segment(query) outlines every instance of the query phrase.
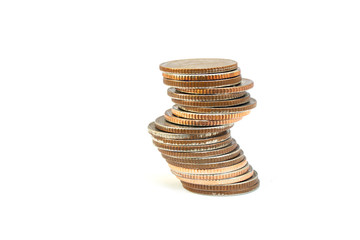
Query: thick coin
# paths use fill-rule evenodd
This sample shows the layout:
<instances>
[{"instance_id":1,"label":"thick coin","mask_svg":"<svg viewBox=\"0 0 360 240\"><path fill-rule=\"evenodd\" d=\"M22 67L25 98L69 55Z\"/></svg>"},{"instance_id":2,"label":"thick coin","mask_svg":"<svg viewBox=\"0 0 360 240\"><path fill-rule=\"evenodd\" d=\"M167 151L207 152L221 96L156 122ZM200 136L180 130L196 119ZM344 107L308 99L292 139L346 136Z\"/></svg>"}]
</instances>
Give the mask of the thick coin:
<instances>
[{"instance_id":1,"label":"thick coin","mask_svg":"<svg viewBox=\"0 0 360 240\"><path fill-rule=\"evenodd\" d=\"M234 150L224 154L211 156L199 157L189 156L191 157L175 156L169 156L165 154L162 154L162 157L166 159L167 162L168 160L186 164L187 163L199 164L206 163L215 163L232 159L242 154L244 154L238 145Z\"/></svg>"},{"instance_id":2,"label":"thick coin","mask_svg":"<svg viewBox=\"0 0 360 240\"><path fill-rule=\"evenodd\" d=\"M242 79L240 83L233 86L228 87L210 88L175 88L180 92L194 94L222 94L245 91L252 88L254 85L253 81L249 79L243 78Z\"/></svg>"},{"instance_id":3,"label":"thick coin","mask_svg":"<svg viewBox=\"0 0 360 240\"><path fill-rule=\"evenodd\" d=\"M173 171L171 172L176 176L177 176L189 179L202 180L217 180L231 178L239 176L244 174L249 170L250 166L248 163L245 166L236 170L224 173L216 174L193 174L181 173Z\"/></svg>"},{"instance_id":4,"label":"thick coin","mask_svg":"<svg viewBox=\"0 0 360 240\"><path fill-rule=\"evenodd\" d=\"M240 70L238 67L237 69L232 71L220 73L208 74L180 74L165 72L162 73L163 77L166 78L176 80L183 80L181 81L188 80L192 81L201 80L214 80L230 78L235 77L240 75Z\"/></svg>"},{"instance_id":5,"label":"thick coin","mask_svg":"<svg viewBox=\"0 0 360 240\"><path fill-rule=\"evenodd\" d=\"M183 110L185 111L197 113L223 113L221 114L228 113L236 113L250 110L256 107L257 103L255 99L251 98L250 98L248 102L243 104L227 107L218 107L214 108L210 107L200 107L190 106L178 105L178 108Z\"/></svg>"},{"instance_id":6,"label":"thick coin","mask_svg":"<svg viewBox=\"0 0 360 240\"><path fill-rule=\"evenodd\" d=\"M243 188L238 190L224 191L218 191L214 190L210 191L195 189L188 187L182 182L184 188L189 191L195 193L209 195L215 195L219 196L224 195L231 195L247 193L255 190L259 187L260 183L261 182L257 180L254 185Z\"/></svg>"},{"instance_id":7,"label":"thick coin","mask_svg":"<svg viewBox=\"0 0 360 240\"><path fill-rule=\"evenodd\" d=\"M212 144L202 145L177 145L172 145L160 143L153 141L153 144L157 147L161 149L172 151L192 152L195 151L205 151L209 150L222 148L229 145L231 143L232 139L230 138L224 141L218 142Z\"/></svg>"},{"instance_id":8,"label":"thick coin","mask_svg":"<svg viewBox=\"0 0 360 240\"><path fill-rule=\"evenodd\" d=\"M235 85L240 83L241 81L241 76L237 76L232 78L216 80L200 81L185 81L175 80L164 78L163 79L163 83L168 86L179 88L207 88L222 87Z\"/></svg>"},{"instance_id":9,"label":"thick coin","mask_svg":"<svg viewBox=\"0 0 360 240\"><path fill-rule=\"evenodd\" d=\"M243 117L249 114L250 112L251 111L246 111L234 113L195 113L182 110L176 105L174 105L171 110L173 114L174 115L178 117L190 119L203 120L210 120L212 121L223 120L238 119Z\"/></svg>"},{"instance_id":10,"label":"thick coin","mask_svg":"<svg viewBox=\"0 0 360 240\"><path fill-rule=\"evenodd\" d=\"M183 186L186 187L199 190L206 191L233 191L245 189L254 185L259 181L257 172L254 169L254 173L252 177L244 181L239 182L235 183L222 185L216 186L203 185L195 184L190 183L182 182Z\"/></svg>"},{"instance_id":11,"label":"thick coin","mask_svg":"<svg viewBox=\"0 0 360 240\"><path fill-rule=\"evenodd\" d=\"M230 119L222 120L213 120L215 121L207 120L198 120L181 118L176 116L172 114L171 109L169 109L166 111L164 116L167 121L177 124L191 126L216 126L220 125L229 124L236 122L242 119L242 117Z\"/></svg>"},{"instance_id":12,"label":"thick coin","mask_svg":"<svg viewBox=\"0 0 360 240\"><path fill-rule=\"evenodd\" d=\"M233 138L232 141L228 146L219 149L204 151L191 152L177 151L171 151L163 149L158 149L162 154L170 156L181 157L207 157L225 154L230 152L237 148L239 146L238 145Z\"/></svg>"},{"instance_id":13,"label":"thick coin","mask_svg":"<svg viewBox=\"0 0 360 240\"><path fill-rule=\"evenodd\" d=\"M191 74L214 73L225 72L237 69L238 67L236 61L228 59L212 58L198 58L196 59L184 59L165 62L160 65L160 70L164 72L180 73Z\"/></svg>"},{"instance_id":14,"label":"thick coin","mask_svg":"<svg viewBox=\"0 0 360 240\"><path fill-rule=\"evenodd\" d=\"M205 138L213 136L214 134L218 134L229 129L234 125L232 124L227 124L219 126L196 127L188 126L184 126L171 123L166 121L164 116L161 116L155 120L155 124L156 128L166 132L176 133L187 134L202 134Z\"/></svg>"},{"instance_id":15,"label":"thick coin","mask_svg":"<svg viewBox=\"0 0 360 240\"><path fill-rule=\"evenodd\" d=\"M249 93L245 93L243 96L238 98L226 100L212 101L193 101L176 99L172 98L172 101L177 104L181 106L200 107L211 107L209 108L216 107L227 107L234 106L242 104L249 102L250 98L250 94Z\"/></svg>"},{"instance_id":16,"label":"thick coin","mask_svg":"<svg viewBox=\"0 0 360 240\"><path fill-rule=\"evenodd\" d=\"M222 132L214 136L206 138L201 138L195 139L197 138L191 139L192 138L186 139L182 138L176 139L170 139L162 136L162 137L152 134L153 138L153 141L160 143L171 145L184 146L191 146L202 145L211 144L223 141L230 138L230 129L226 131ZM168 134L173 135L178 135L173 133L168 133ZM198 136L195 134L193 134L189 136ZM185 135L190 135L188 134L182 134ZM155 126L154 122L153 125Z\"/></svg>"},{"instance_id":17,"label":"thick coin","mask_svg":"<svg viewBox=\"0 0 360 240\"><path fill-rule=\"evenodd\" d=\"M207 163L183 163L178 161L174 161L166 159L167 163L172 165L175 166L190 169L211 169L227 167L241 162L247 158L243 154L229 160L217 162Z\"/></svg>"},{"instance_id":18,"label":"thick coin","mask_svg":"<svg viewBox=\"0 0 360 240\"><path fill-rule=\"evenodd\" d=\"M185 100L194 101L214 101L232 99L243 97L246 93L247 92L237 92L225 94L218 94L204 95L190 94L186 93L182 93L176 90L176 89L172 87L167 90L168 97L169 96L175 99Z\"/></svg>"},{"instance_id":19,"label":"thick coin","mask_svg":"<svg viewBox=\"0 0 360 240\"><path fill-rule=\"evenodd\" d=\"M234 177L222 179L214 180L193 179L186 178L174 175L181 181L195 184L206 185L218 185L229 184L237 182L246 180L250 178L253 174L253 171L251 167L250 167L247 172L246 172L241 175Z\"/></svg>"}]
</instances>

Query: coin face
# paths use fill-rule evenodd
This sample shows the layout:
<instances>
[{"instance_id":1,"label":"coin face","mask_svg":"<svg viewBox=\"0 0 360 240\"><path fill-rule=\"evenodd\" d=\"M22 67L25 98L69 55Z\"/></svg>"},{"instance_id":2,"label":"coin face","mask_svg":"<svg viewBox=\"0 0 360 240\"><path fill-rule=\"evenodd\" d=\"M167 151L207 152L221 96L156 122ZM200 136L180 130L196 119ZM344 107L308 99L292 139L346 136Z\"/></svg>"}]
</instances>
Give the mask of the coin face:
<instances>
[{"instance_id":1,"label":"coin face","mask_svg":"<svg viewBox=\"0 0 360 240\"><path fill-rule=\"evenodd\" d=\"M160 70L164 72L177 73L193 74L210 73L216 73L225 72L237 69L237 62L233 60L228 59L212 58L198 58L194 59L184 59L165 62L160 65Z\"/></svg>"}]
</instances>

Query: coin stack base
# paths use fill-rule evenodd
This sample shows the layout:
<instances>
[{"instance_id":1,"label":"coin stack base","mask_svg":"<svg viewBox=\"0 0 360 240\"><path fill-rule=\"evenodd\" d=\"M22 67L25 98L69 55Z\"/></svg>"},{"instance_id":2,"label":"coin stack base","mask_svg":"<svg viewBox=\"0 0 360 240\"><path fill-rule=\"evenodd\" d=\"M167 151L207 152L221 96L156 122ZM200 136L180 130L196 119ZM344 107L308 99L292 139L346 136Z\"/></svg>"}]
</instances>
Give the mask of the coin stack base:
<instances>
[{"instance_id":1,"label":"coin stack base","mask_svg":"<svg viewBox=\"0 0 360 240\"><path fill-rule=\"evenodd\" d=\"M253 88L253 81L242 77L236 61L225 59L213 59L192 59L178 60L162 63L159 68L163 73L163 83L169 86L168 93L175 105L170 109L166 110L164 114L148 125L148 130L153 139L153 143L158 149L168 164L172 173L179 179L186 190L195 193L209 195L230 195L250 192L258 188L260 184L257 173L248 162L243 151L237 143L231 136L230 129L236 122L247 116L256 105L255 101L246 90Z\"/></svg>"}]
</instances>

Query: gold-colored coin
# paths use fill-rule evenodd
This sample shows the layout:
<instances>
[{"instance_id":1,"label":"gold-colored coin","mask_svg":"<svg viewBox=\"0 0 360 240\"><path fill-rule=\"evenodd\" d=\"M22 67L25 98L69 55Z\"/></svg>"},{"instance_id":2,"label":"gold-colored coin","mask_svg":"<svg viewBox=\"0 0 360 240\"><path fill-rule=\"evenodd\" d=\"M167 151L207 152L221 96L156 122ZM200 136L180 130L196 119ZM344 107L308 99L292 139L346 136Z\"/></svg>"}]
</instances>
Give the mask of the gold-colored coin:
<instances>
[{"instance_id":1,"label":"gold-colored coin","mask_svg":"<svg viewBox=\"0 0 360 240\"><path fill-rule=\"evenodd\" d=\"M237 92L225 94L220 94L202 95L192 94L182 93L178 91L175 88L171 87L173 88L169 88L167 92L169 97L176 99L192 101L215 101L233 99L242 97L247 93L245 92Z\"/></svg>"},{"instance_id":2,"label":"gold-colored coin","mask_svg":"<svg viewBox=\"0 0 360 240\"><path fill-rule=\"evenodd\" d=\"M191 81L213 80L223 79L230 78L238 76L240 76L240 70L238 67L237 69L232 71L220 73L208 74L180 74L165 72L162 73L163 77L166 78L176 80L183 80L181 81L187 80Z\"/></svg>"},{"instance_id":3,"label":"gold-colored coin","mask_svg":"<svg viewBox=\"0 0 360 240\"><path fill-rule=\"evenodd\" d=\"M254 85L253 81L249 79L245 78L242 78L241 82L233 86L222 87L212 88L182 88L178 87L175 89L180 92L192 94L222 94L245 91L251 89Z\"/></svg>"},{"instance_id":4,"label":"gold-colored coin","mask_svg":"<svg viewBox=\"0 0 360 240\"><path fill-rule=\"evenodd\" d=\"M203 120L212 120L210 121L225 120L238 119L243 117L249 114L250 112L251 111L246 111L234 113L197 113L189 112L182 110L176 105L175 104L171 110L173 114L174 115L178 117L190 119Z\"/></svg>"},{"instance_id":5,"label":"gold-colored coin","mask_svg":"<svg viewBox=\"0 0 360 240\"><path fill-rule=\"evenodd\" d=\"M192 74L214 73L225 72L234 70L238 68L237 62L229 59L211 58L199 58L195 59L184 59L165 62L160 65L160 71L166 72Z\"/></svg>"},{"instance_id":6,"label":"gold-colored coin","mask_svg":"<svg viewBox=\"0 0 360 240\"><path fill-rule=\"evenodd\" d=\"M237 76L232 78L216 80L200 81L182 81L163 78L163 82L164 84L172 87L181 88L210 88L219 87L230 86L238 84L241 82L241 76Z\"/></svg>"},{"instance_id":7,"label":"gold-colored coin","mask_svg":"<svg viewBox=\"0 0 360 240\"><path fill-rule=\"evenodd\" d=\"M209 120L198 120L181 118L176 116L172 114L171 109L169 109L166 111L164 116L167 121L177 124L191 126L216 126L221 125L234 123L242 119L242 117L224 120L213 120L215 121Z\"/></svg>"}]
</instances>

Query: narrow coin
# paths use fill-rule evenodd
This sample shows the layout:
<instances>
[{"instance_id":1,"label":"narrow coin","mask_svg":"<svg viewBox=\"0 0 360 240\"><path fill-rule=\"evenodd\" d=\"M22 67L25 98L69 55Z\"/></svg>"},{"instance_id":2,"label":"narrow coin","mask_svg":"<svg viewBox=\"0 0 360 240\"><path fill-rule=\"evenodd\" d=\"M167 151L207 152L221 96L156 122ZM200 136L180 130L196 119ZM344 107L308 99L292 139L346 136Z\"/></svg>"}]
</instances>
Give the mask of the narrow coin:
<instances>
[{"instance_id":1,"label":"narrow coin","mask_svg":"<svg viewBox=\"0 0 360 240\"><path fill-rule=\"evenodd\" d=\"M186 157L206 157L220 155L233 151L238 145L233 138L231 144L225 147L219 149L204 151L193 152L175 151L171 151L163 149L158 149L161 153L169 156Z\"/></svg>"},{"instance_id":2,"label":"narrow coin","mask_svg":"<svg viewBox=\"0 0 360 240\"><path fill-rule=\"evenodd\" d=\"M231 143L232 139L230 138L224 141L218 142L212 144L202 145L177 145L172 145L160 143L153 141L153 144L157 147L161 149L172 151L192 152L195 151L205 151L209 150L222 148L229 145Z\"/></svg>"},{"instance_id":3,"label":"narrow coin","mask_svg":"<svg viewBox=\"0 0 360 240\"><path fill-rule=\"evenodd\" d=\"M160 137L156 135L152 134L153 140L159 143L174 145L181 146L191 146L202 145L211 144L223 141L230 138L230 129L226 131L222 132L214 136L206 138L196 138L190 139L192 138L186 139L182 138L174 139L167 138L163 136ZM177 134L171 133L167 133L171 135L175 135ZM193 134L190 136L198 136L194 134ZM184 135L188 135L190 134L186 134ZM155 125L155 123L152 124Z\"/></svg>"},{"instance_id":4,"label":"narrow coin","mask_svg":"<svg viewBox=\"0 0 360 240\"><path fill-rule=\"evenodd\" d=\"M190 179L178 176L176 176L180 181L191 183L205 185L218 185L229 184L241 181L243 181L250 178L253 174L253 171L250 167L247 172L239 176L234 177L230 178L215 180L210 180L194 179Z\"/></svg>"},{"instance_id":5,"label":"narrow coin","mask_svg":"<svg viewBox=\"0 0 360 240\"><path fill-rule=\"evenodd\" d=\"M214 73L225 72L234 70L238 68L237 62L233 60L228 59L214 58L197 58L195 59L186 59L176 60L165 62L160 65L160 70L164 72L180 73L191 74Z\"/></svg>"},{"instance_id":6,"label":"narrow coin","mask_svg":"<svg viewBox=\"0 0 360 240\"><path fill-rule=\"evenodd\" d=\"M172 114L171 109L168 109L165 113L164 118L168 121L176 124L192 126L216 126L221 125L234 123L242 119L242 117L235 118L231 119L221 120L213 120L215 121L209 120L198 120L181 118L176 116Z\"/></svg>"},{"instance_id":7,"label":"narrow coin","mask_svg":"<svg viewBox=\"0 0 360 240\"><path fill-rule=\"evenodd\" d=\"M235 77L240 75L240 68L236 68L238 69L227 72L220 73L206 74L181 74L165 72L162 73L163 77L166 78L176 80L183 80L181 81L188 80L192 81L201 80L214 80L230 78Z\"/></svg>"},{"instance_id":8,"label":"narrow coin","mask_svg":"<svg viewBox=\"0 0 360 240\"><path fill-rule=\"evenodd\" d=\"M166 78L163 78L163 83L168 86L179 88L208 88L221 87L230 86L241 83L241 76L237 76L232 78L216 80L200 81L186 81L174 80Z\"/></svg>"},{"instance_id":9,"label":"narrow coin","mask_svg":"<svg viewBox=\"0 0 360 240\"><path fill-rule=\"evenodd\" d=\"M217 180L231 178L239 176L244 174L249 170L250 166L248 163L245 166L236 170L224 173L214 174L186 174L173 171L171 172L176 176L178 176L183 178L199 180Z\"/></svg>"},{"instance_id":10,"label":"narrow coin","mask_svg":"<svg viewBox=\"0 0 360 240\"><path fill-rule=\"evenodd\" d=\"M245 93L243 96L238 98L226 100L212 101L193 101L177 99L172 98L172 101L177 104L182 106L197 107L208 107L212 108L223 107L227 107L234 106L247 103L250 99L250 95L249 93Z\"/></svg>"},{"instance_id":11,"label":"narrow coin","mask_svg":"<svg viewBox=\"0 0 360 240\"><path fill-rule=\"evenodd\" d=\"M253 81L249 79L245 78L242 78L241 82L232 86L221 87L213 88L181 88L177 87L176 89L180 92L194 94L221 94L245 91L251 89L254 85Z\"/></svg>"},{"instance_id":12,"label":"narrow coin","mask_svg":"<svg viewBox=\"0 0 360 240\"><path fill-rule=\"evenodd\" d=\"M181 109L185 111L197 113L223 113L221 114L228 113L236 113L250 110L256 107L257 103L255 99L251 98L250 98L248 102L243 104L233 106L225 107L215 107L217 108L211 107L197 107L193 106L177 105L179 109Z\"/></svg>"},{"instance_id":13,"label":"narrow coin","mask_svg":"<svg viewBox=\"0 0 360 240\"><path fill-rule=\"evenodd\" d=\"M214 134L218 134L229 129L234 125L232 124L228 124L216 126L199 127L199 126L194 127L190 126L184 126L171 123L166 121L164 116L161 116L155 120L155 124L156 128L166 132L176 133L187 134L202 134L205 138L213 136Z\"/></svg>"},{"instance_id":14,"label":"narrow coin","mask_svg":"<svg viewBox=\"0 0 360 240\"><path fill-rule=\"evenodd\" d=\"M187 186L183 184L183 187L187 190L194 193L209 195L215 195L219 196L224 195L231 195L242 194L250 192L256 190L260 185L260 181L257 181L254 185L243 188L238 190L224 191L216 191L214 190L210 191L195 189L188 187Z\"/></svg>"},{"instance_id":15,"label":"narrow coin","mask_svg":"<svg viewBox=\"0 0 360 240\"><path fill-rule=\"evenodd\" d=\"M249 114L251 112L249 111L245 111L234 113L195 113L182 110L176 105L174 105L171 110L172 114L178 117L190 119L203 120L209 120L214 121L223 120L238 119L243 117Z\"/></svg>"},{"instance_id":16,"label":"narrow coin","mask_svg":"<svg viewBox=\"0 0 360 240\"><path fill-rule=\"evenodd\" d=\"M257 172L254 169L254 173L252 177L244 181L228 184L216 186L203 185L195 184L190 183L182 182L183 186L186 187L199 190L208 191L231 191L245 189L255 184L259 181Z\"/></svg>"},{"instance_id":17,"label":"narrow coin","mask_svg":"<svg viewBox=\"0 0 360 240\"><path fill-rule=\"evenodd\" d=\"M202 95L183 93L179 92L174 88L172 87L167 90L168 95L172 98L176 99L192 101L214 101L232 99L243 97L246 93L247 92L237 92L225 94L218 94Z\"/></svg>"}]
</instances>

